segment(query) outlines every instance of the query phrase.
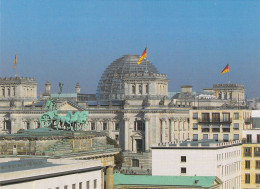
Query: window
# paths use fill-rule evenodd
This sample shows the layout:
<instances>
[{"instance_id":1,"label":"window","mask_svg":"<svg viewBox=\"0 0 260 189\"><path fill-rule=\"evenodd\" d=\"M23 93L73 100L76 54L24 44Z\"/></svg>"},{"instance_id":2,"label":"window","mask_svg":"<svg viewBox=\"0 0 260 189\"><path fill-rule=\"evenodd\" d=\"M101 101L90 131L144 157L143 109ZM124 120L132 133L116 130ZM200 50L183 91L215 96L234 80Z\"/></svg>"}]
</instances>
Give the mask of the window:
<instances>
[{"instance_id":1,"label":"window","mask_svg":"<svg viewBox=\"0 0 260 189\"><path fill-rule=\"evenodd\" d=\"M227 100L227 92L224 92L224 99Z\"/></svg>"},{"instance_id":2,"label":"window","mask_svg":"<svg viewBox=\"0 0 260 189\"><path fill-rule=\"evenodd\" d=\"M223 113L223 122L230 122L230 113Z\"/></svg>"},{"instance_id":3,"label":"window","mask_svg":"<svg viewBox=\"0 0 260 189\"><path fill-rule=\"evenodd\" d=\"M234 136L233 140L239 140L239 134L234 134Z\"/></svg>"},{"instance_id":4,"label":"window","mask_svg":"<svg viewBox=\"0 0 260 189\"><path fill-rule=\"evenodd\" d=\"M198 134L193 134L193 141L198 141Z\"/></svg>"},{"instance_id":5,"label":"window","mask_svg":"<svg viewBox=\"0 0 260 189\"><path fill-rule=\"evenodd\" d=\"M87 181L86 184L86 189L90 189L90 181Z\"/></svg>"},{"instance_id":6,"label":"window","mask_svg":"<svg viewBox=\"0 0 260 189\"><path fill-rule=\"evenodd\" d=\"M72 189L76 189L76 184L72 184Z\"/></svg>"},{"instance_id":7,"label":"window","mask_svg":"<svg viewBox=\"0 0 260 189\"><path fill-rule=\"evenodd\" d=\"M5 96L5 88L2 88L2 94L4 98Z\"/></svg>"},{"instance_id":8,"label":"window","mask_svg":"<svg viewBox=\"0 0 260 189\"><path fill-rule=\"evenodd\" d=\"M234 123L234 125L233 129L235 130L239 130L239 123Z\"/></svg>"},{"instance_id":9,"label":"window","mask_svg":"<svg viewBox=\"0 0 260 189\"><path fill-rule=\"evenodd\" d=\"M218 141L218 134L213 134L213 137L214 141Z\"/></svg>"},{"instance_id":10,"label":"window","mask_svg":"<svg viewBox=\"0 0 260 189\"><path fill-rule=\"evenodd\" d=\"M95 179L94 182L94 189L98 188L97 187L97 179Z\"/></svg>"},{"instance_id":11,"label":"window","mask_svg":"<svg viewBox=\"0 0 260 189\"><path fill-rule=\"evenodd\" d=\"M203 140L208 140L208 134L203 134Z\"/></svg>"},{"instance_id":12,"label":"window","mask_svg":"<svg viewBox=\"0 0 260 189\"><path fill-rule=\"evenodd\" d=\"M223 124L222 127L223 132L230 132L230 125L228 124Z\"/></svg>"},{"instance_id":13,"label":"window","mask_svg":"<svg viewBox=\"0 0 260 189\"><path fill-rule=\"evenodd\" d=\"M254 150L254 156L259 157L260 157L260 147L255 147Z\"/></svg>"},{"instance_id":14,"label":"window","mask_svg":"<svg viewBox=\"0 0 260 189\"><path fill-rule=\"evenodd\" d=\"M251 134L247 134L246 137L246 142L248 143L252 143L252 135Z\"/></svg>"},{"instance_id":15,"label":"window","mask_svg":"<svg viewBox=\"0 0 260 189\"><path fill-rule=\"evenodd\" d=\"M232 100L232 92L230 92L229 95L229 99Z\"/></svg>"},{"instance_id":16,"label":"window","mask_svg":"<svg viewBox=\"0 0 260 189\"><path fill-rule=\"evenodd\" d=\"M132 159L132 167L139 167L139 160L137 159Z\"/></svg>"},{"instance_id":17,"label":"window","mask_svg":"<svg viewBox=\"0 0 260 189\"><path fill-rule=\"evenodd\" d=\"M212 122L220 122L220 113L212 113Z\"/></svg>"},{"instance_id":18,"label":"window","mask_svg":"<svg viewBox=\"0 0 260 189\"><path fill-rule=\"evenodd\" d=\"M66 185L65 184L64 189L68 189L68 185Z\"/></svg>"},{"instance_id":19,"label":"window","mask_svg":"<svg viewBox=\"0 0 260 189\"><path fill-rule=\"evenodd\" d=\"M181 173L186 173L186 167L181 167Z\"/></svg>"},{"instance_id":20,"label":"window","mask_svg":"<svg viewBox=\"0 0 260 189\"><path fill-rule=\"evenodd\" d=\"M186 156L181 156L181 162L186 162Z\"/></svg>"},{"instance_id":21,"label":"window","mask_svg":"<svg viewBox=\"0 0 260 189\"><path fill-rule=\"evenodd\" d=\"M202 121L205 122L209 122L209 113L202 113Z\"/></svg>"},{"instance_id":22,"label":"window","mask_svg":"<svg viewBox=\"0 0 260 189\"><path fill-rule=\"evenodd\" d=\"M135 121L135 131L144 131L145 129L145 125L143 121L137 120L139 121Z\"/></svg>"},{"instance_id":23,"label":"window","mask_svg":"<svg viewBox=\"0 0 260 189\"><path fill-rule=\"evenodd\" d=\"M202 127L202 132L209 132L210 130L209 125L203 124L205 125L202 125L201 129Z\"/></svg>"},{"instance_id":24,"label":"window","mask_svg":"<svg viewBox=\"0 0 260 189\"><path fill-rule=\"evenodd\" d=\"M15 91L15 87L13 87L13 96L17 95L16 94Z\"/></svg>"},{"instance_id":25,"label":"window","mask_svg":"<svg viewBox=\"0 0 260 189\"><path fill-rule=\"evenodd\" d=\"M115 135L115 140L118 141L119 139L119 135Z\"/></svg>"},{"instance_id":26,"label":"window","mask_svg":"<svg viewBox=\"0 0 260 189\"><path fill-rule=\"evenodd\" d=\"M245 167L246 169L250 169L250 160L245 160Z\"/></svg>"},{"instance_id":27,"label":"window","mask_svg":"<svg viewBox=\"0 0 260 189\"><path fill-rule=\"evenodd\" d=\"M59 189L59 187L57 187L54 189Z\"/></svg>"},{"instance_id":28,"label":"window","mask_svg":"<svg viewBox=\"0 0 260 189\"><path fill-rule=\"evenodd\" d=\"M115 126L115 130L119 130L120 126L119 128L119 123L116 123Z\"/></svg>"},{"instance_id":29,"label":"window","mask_svg":"<svg viewBox=\"0 0 260 189\"><path fill-rule=\"evenodd\" d=\"M27 130L30 129L30 122L27 122L27 124L26 122Z\"/></svg>"},{"instance_id":30,"label":"window","mask_svg":"<svg viewBox=\"0 0 260 189\"><path fill-rule=\"evenodd\" d=\"M95 130L95 123L93 122L91 122L91 130Z\"/></svg>"},{"instance_id":31,"label":"window","mask_svg":"<svg viewBox=\"0 0 260 189\"><path fill-rule=\"evenodd\" d=\"M197 123L193 123L193 130L198 130L198 124Z\"/></svg>"},{"instance_id":32,"label":"window","mask_svg":"<svg viewBox=\"0 0 260 189\"><path fill-rule=\"evenodd\" d=\"M142 94L142 85L139 85L139 94Z\"/></svg>"},{"instance_id":33,"label":"window","mask_svg":"<svg viewBox=\"0 0 260 189\"><path fill-rule=\"evenodd\" d=\"M10 88L8 88L8 96L11 96Z\"/></svg>"},{"instance_id":34,"label":"window","mask_svg":"<svg viewBox=\"0 0 260 189\"><path fill-rule=\"evenodd\" d=\"M245 174L245 183L248 184L250 183L250 174Z\"/></svg>"},{"instance_id":35,"label":"window","mask_svg":"<svg viewBox=\"0 0 260 189\"><path fill-rule=\"evenodd\" d=\"M256 160L256 169L260 169L260 160Z\"/></svg>"},{"instance_id":36,"label":"window","mask_svg":"<svg viewBox=\"0 0 260 189\"><path fill-rule=\"evenodd\" d=\"M220 125L218 124L213 124L212 127L212 132L220 132Z\"/></svg>"},{"instance_id":37,"label":"window","mask_svg":"<svg viewBox=\"0 0 260 189\"><path fill-rule=\"evenodd\" d=\"M244 147L244 156L247 157L251 157L252 152L252 148L250 147Z\"/></svg>"},{"instance_id":38,"label":"window","mask_svg":"<svg viewBox=\"0 0 260 189\"><path fill-rule=\"evenodd\" d=\"M193 119L198 119L198 113L193 113Z\"/></svg>"},{"instance_id":39,"label":"window","mask_svg":"<svg viewBox=\"0 0 260 189\"><path fill-rule=\"evenodd\" d=\"M146 94L150 93L149 92L149 85L147 83L146 88Z\"/></svg>"},{"instance_id":40,"label":"window","mask_svg":"<svg viewBox=\"0 0 260 189\"><path fill-rule=\"evenodd\" d=\"M40 122L37 122L37 128L40 128Z\"/></svg>"},{"instance_id":41,"label":"window","mask_svg":"<svg viewBox=\"0 0 260 189\"><path fill-rule=\"evenodd\" d=\"M107 123L105 121L103 124L103 130L107 130Z\"/></svg>"},{"instance_id":42,"label":"window","mask_svg":"<svg viewBox=\"0 0 260 189\"><path fill-rule=\"evenodd\" d=\"M238 120L239 118L239 113L237 112L235 113L234 114L234 120Z\"/></svg>"},{"instance_id":43,"label":"window","mask_svg":"<svg viewBox=\"0 0 260 189\"><path fill-rule=\"evenodd\" d=\"M257 143L260 143L260 135L257 135Z\"/></svg>"},{"instance_id":44,"label":"window","mask_svg":"<svg viewBox=\"0 0 260 189\"><path fill-rule=\"evenodd\" d=\"M79 189L82 189L82 182L80 182L79 185Z\"/></svg>"},{"instance_id":45,"label":"window","mask_svg":"<svg viewBox=\"0 0 260 189\"><path fill-rule=\"evenodd\" d=\"M255 177L255 183L258 184L260 183L260 174L256 174Z\"/></svg>"},{"instance_id":46,"label":"window","mask_svg":"<svg viewBox=\"0 0 260 189\"><path fill-rule=\"evenodd\" d=\"M132 94L135 94L136 93L136 89L135 85L132 85Z\"/></svg>"},{"instance_id":47,"label":"window","mask_svg":"<svg viewBox=\"0 0 260 189\"><path fill-rule=\"evenodd\" d=\"M219 92L218 97L218 99L222 99L222 94L223 93Z\"/></svg>"},{"instance_id":48,"label":"window","mask_svg":"<svg viewBox=\"0 0 260 189\"><path fill-rule=\"evenodd\" d=\"M228 134L224 134L223 136L223 140L224 142L228 142L229 138L229 135Z\"/></svg>"}]
</instances>

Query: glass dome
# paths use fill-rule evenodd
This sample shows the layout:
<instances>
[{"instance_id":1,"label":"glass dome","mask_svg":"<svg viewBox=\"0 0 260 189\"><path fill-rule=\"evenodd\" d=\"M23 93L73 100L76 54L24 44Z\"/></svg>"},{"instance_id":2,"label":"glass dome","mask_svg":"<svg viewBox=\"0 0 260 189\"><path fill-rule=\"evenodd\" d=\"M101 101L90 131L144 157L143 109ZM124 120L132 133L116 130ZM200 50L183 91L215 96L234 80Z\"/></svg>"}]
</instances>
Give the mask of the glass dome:
<instances>
[{"instance_id":1,"label":"glass dome","mask_svg":"<svg viewBox=\"0 0 260 189\"><path fill-rule=\"evenodd\" d=\"M97 98L100 99L108 99L106 100L113 99L119 99L119 100L124 98L124 85L122 81L122 79L124 79L126 74L137 73L158 73L158 72L154 65L147 60L148 59L143 59L141 63L137 64L138 61L140 57L139 55L124 55L124 56L118 59L117 59L108 66L102 75L97 88Z\"/></svg>"}]
</instances>

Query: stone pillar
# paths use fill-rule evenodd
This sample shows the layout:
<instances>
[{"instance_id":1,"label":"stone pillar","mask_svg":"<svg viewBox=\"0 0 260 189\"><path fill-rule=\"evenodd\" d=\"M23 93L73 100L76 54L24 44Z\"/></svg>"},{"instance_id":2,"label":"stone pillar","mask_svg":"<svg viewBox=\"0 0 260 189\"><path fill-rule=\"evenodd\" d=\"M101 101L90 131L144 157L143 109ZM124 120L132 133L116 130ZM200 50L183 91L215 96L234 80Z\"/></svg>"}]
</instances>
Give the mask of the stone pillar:
<instances>
[{"instance_id":1,"label":"stone pillar","mask_svg":"<svg viewBox=\"0 0 260 189\"><path fill-rule=\"evenodd\" d=\"M173 135L172 137L173 133L172 131L174 130L173 127L173 118L170 118L169 121L169 142L172 142L173 140Z\"/></svg>"},{"instance_id":2,"label":"stone pillar","mask_svg":"<svg viewBox=\"0 0 260 189\"><path fill-rule=\"evenodd\" d=\"M10 134L13 133L14 133L18 130L15 128L15 120L17 119L13 118L12 118L10 119L11 123L11 129Z\"/></svg>"},{"instance_id":3,"label":"stone pillar","mask_svg":"<svg viewBox=\"0 0 260 189\"><path fill-rule=\"evenodd\" d=\"M148 117L146 117L145 120L145 151L149 151L150 149L150 134L149 136L150 131L149 128L150 130L149 123L150 118Z\"/></svg>"},{"instance_id":4,"label":"stone pillar","mask_svg":"<svg viewBox=\"0 0 260 189\"><path fill-rule=\"evenodd\" d=\"M162 123L162 130L161 128L162 141L160 142L165 143L166 142L165 139L165 130L166 124L165 123L166 119L164 118L161 119Z\"/></svg>"},{"instance_id":5,"label":"stone pillar","mask_svg":"<svg viewBox=\"0 0 260 189\"><path fill-rule=\"evenodd\" d=\"M129 150L129 118L125 117L124 118L124 142L125 146L124 144L124 150L127 151Z\"/></svg>"},{"instance_id":6,"label":"stone pillar","mask_svg":"<svg viewBox=\"0 0 260 189\"><path fill-rule=\"evenodd\" d=\"M106 189L113 189L113 168L114 167L110 166L106 168Z\"/></svg>"}]
</instances>

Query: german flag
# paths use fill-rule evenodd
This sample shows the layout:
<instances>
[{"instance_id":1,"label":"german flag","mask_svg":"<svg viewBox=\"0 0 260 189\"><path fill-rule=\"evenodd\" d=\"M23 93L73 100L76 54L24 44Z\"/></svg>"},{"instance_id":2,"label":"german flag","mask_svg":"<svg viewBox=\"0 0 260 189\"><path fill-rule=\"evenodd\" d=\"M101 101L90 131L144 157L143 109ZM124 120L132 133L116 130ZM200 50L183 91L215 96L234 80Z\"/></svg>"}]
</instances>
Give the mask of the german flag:
<instances>
[{"instance_id":1,"label":"german flag","mask_svg":"<svg viewBox=\"0 0 260 189\"><path fill-rule=\"evenodd\" d=\"M17 56L15 54L14 64L13 69L15 69L17 62Z\"/></svg>"},{"instance_id":2,"label":"german flag","mask_svg":"<svg viewBox=\"0 0 260 189\"><path fill-rule=\"evenodd\" d=\"M224 68L220 74L221 75L227 72L229 72L229 64L227 64L225 68Z\"/></svg>"},{"instance_id":3,"label":"german flag","mask_svg":"<svg viewBox=\"0 0 260 189\"><path fill-rule=\"evenodd\" d=\"M140 64L143 59L143 58L147 57L147 49L146 47L142 54L137 64Z\"/></svg>"}]
</instances>

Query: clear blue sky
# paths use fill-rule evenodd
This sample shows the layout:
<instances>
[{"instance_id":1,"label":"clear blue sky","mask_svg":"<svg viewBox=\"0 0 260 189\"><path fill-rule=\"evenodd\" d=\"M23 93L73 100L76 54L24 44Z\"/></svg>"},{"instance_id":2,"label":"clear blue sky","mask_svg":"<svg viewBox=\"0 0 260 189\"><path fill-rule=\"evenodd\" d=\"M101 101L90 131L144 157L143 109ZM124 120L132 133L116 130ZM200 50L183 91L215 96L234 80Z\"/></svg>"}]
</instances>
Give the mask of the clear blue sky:
<instances>
[{"instance_id":1,"label":"clear blue sky","mask_svg":"<svg viewBox=\"0 0 260 189\"><path fill-rule=\"evenodd\" d=\"M98 82L103 72L110 63L125 54L141 54L147 43L148 47L148 59L158 68L159 72L167 74L169 79L169 91L179 91L182 84L190 84L194 86L194 90L201 90L214 84L227 82L227 74L220 75L221 70L229 63L231 82L244 84L247 89L248 97L253 97L254 90L260 97L260 1L242 0L226 1L213 0L147 1L109 1L35 0L1 0L1 39L0 77L14 76L13 66L14 56L17 52L17 67L19 76L35 77L39 84L39 92L44 90L44 84L47 79L52 83L53 92L57 92L59 80L64 83L64 92L73 92L77 81L81 86L82 92L95 93Z\"/></svg>"}]
</instances>

